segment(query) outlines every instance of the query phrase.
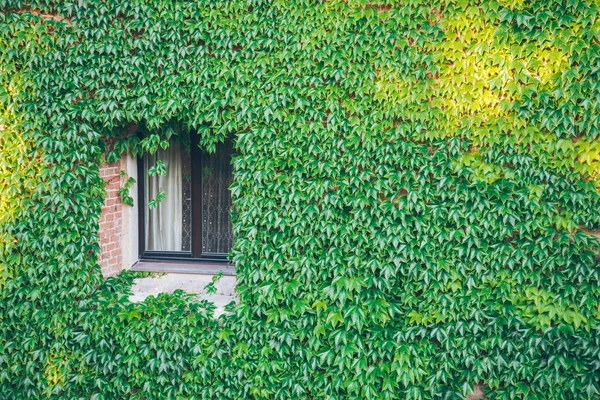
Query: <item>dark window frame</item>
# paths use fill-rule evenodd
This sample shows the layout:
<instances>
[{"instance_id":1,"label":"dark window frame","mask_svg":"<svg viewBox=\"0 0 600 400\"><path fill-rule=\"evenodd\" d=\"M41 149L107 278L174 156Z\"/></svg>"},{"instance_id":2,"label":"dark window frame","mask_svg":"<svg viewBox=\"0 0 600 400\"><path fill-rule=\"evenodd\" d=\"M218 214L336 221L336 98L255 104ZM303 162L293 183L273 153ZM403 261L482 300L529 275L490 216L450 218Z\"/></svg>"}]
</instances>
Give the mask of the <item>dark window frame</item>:
<instances>
[{"instance_id":1,"label":"dark window frame","mask_svg":"<svg viewBox=\"0 0 600 400\"><path fill-rule=\"evenodd\" d=\"M192 231L192 236L191 251L154 251L145 249L146 228L145 223L145 210L147 206L145 196L145 167L142 155L137 159L138 177L138 197L139 201L138 212L139 258L142 261L146 260L150 261L154 260L159 261L188 261L202 263L231 264L227 253L202 252L202 241L203 179L203 171L202 164L205 153L198 147L198 135L192 132L191 137L190 155L191 161L191 189L192 205L191 209Z\"/></svg>"}]
</instances>

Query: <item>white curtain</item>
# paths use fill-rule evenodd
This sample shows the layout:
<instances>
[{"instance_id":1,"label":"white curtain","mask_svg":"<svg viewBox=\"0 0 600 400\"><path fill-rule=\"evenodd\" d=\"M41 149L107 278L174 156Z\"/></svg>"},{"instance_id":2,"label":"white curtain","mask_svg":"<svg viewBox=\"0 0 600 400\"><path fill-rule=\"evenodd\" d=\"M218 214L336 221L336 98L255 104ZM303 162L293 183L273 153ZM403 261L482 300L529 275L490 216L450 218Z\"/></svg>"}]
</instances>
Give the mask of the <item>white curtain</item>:
<instances>
[{"instance_id":1,"label":"white curtain","mask_svg":"<svg viewBox=\"0 0 600 400\"><path fill-rule=\"evenodd\" d=\"M158 251L182 251L182 245L182 170L181 145L172 142L166 150L160 150L153 155L146 154L144 158L145 174L145 203L146 249ZM166 174L149 176L147 171L156 164L156 160L162 160L166 168ZM166 198L160 202L156 208L149 209L148 202L154 199L160 191L166 192Z\"/></svg>"}]
</instances>

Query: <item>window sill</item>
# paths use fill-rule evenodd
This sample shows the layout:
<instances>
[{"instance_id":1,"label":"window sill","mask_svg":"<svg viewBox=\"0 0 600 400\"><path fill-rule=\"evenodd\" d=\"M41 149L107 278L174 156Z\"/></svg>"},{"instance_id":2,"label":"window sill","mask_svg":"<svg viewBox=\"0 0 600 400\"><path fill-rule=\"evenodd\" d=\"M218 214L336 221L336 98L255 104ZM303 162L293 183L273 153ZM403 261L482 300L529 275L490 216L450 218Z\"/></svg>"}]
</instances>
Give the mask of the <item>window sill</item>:
<instances>
[{"instance_id":1,"label":"window sill","mask_svg":"<svg viewBox=\"0 0 600 400\"><path fill-rule=\"evenodd\" d=\"M193 274L208 274L213 275L217 274L221 271L223 271L223 275L230 276L235 276L235 265L228 263L191 262L179 261L167 261L145 260L140 260L130 268L135 271L166 273Z\"/></svg>"}]
</instances>

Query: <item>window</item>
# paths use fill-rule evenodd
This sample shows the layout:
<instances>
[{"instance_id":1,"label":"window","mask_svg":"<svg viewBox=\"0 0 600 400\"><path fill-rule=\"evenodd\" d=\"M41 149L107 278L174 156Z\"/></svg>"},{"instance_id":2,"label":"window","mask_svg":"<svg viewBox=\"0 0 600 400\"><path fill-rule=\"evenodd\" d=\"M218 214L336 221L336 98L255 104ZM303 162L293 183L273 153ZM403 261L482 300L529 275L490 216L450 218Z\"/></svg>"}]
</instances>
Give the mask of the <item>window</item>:
<instances>
[{"instance_id":1,"label":"window","mask_svg":"<svg viewBox=\"0 0 600 400\"><path fill-rule=\"evenodd\" d=\"M230 218L231 198L229 187L232 182L232 168L231 159L234 145L230 139L216 145L216 152L210 154L199 149L196 143L172 142L166 150L160 150L154 155L147 154L139 161L143 179L140 183L140 198L144 200L140 208L140 257L144 259L187 259L226 262L234 240ZM163 162L166 172L161 175L153 173L157 165L157 159ZM164 192L166 197L151 208L148 203Z\"/></svg>"}]
</instances>

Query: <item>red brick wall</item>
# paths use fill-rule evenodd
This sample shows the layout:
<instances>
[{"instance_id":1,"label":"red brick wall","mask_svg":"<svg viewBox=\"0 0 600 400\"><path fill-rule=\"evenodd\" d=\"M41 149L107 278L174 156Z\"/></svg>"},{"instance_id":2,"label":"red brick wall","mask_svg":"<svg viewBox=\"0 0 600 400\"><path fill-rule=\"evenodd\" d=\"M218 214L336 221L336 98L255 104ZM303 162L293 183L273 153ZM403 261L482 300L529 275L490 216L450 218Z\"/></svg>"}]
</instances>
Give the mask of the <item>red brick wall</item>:
<instances>
[{"instance_id":1,"label":"red brick wall","mask_svg":"<svg viewBox=\"0 0 600 400\"><path fill-rule=\"evenodd\" d=\"M121 162L105 164L100 166L100 175L106 183L106 195L100 220L99 238L101 249L100 264L104 276L109 276L114 275L121 271L122 267L122 226L123 222L122 205L118 191L121 186L120 178Z\"/></svg>"}]
</instances>

